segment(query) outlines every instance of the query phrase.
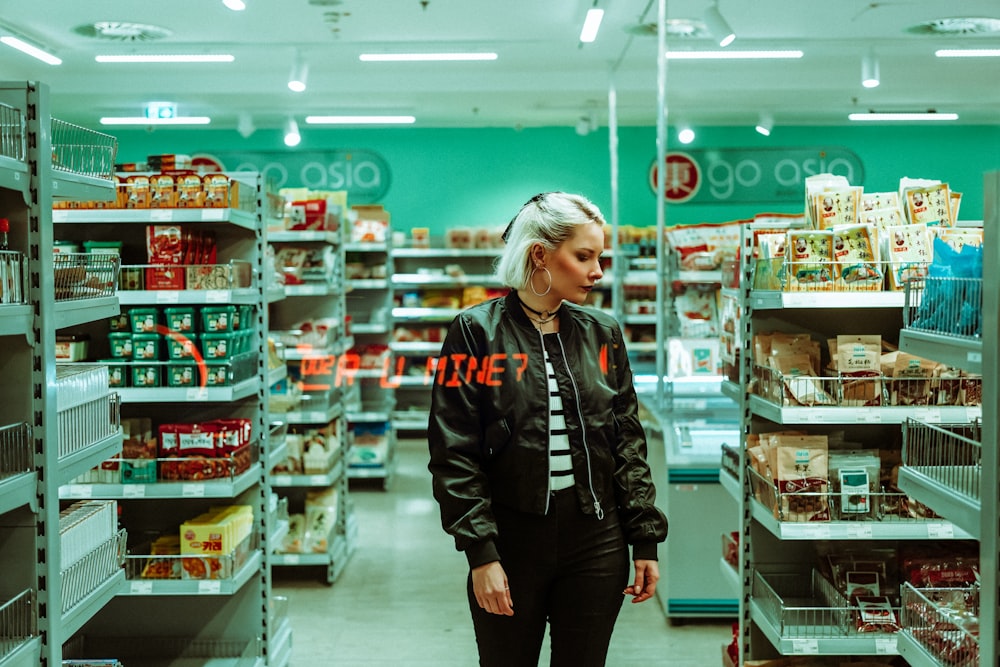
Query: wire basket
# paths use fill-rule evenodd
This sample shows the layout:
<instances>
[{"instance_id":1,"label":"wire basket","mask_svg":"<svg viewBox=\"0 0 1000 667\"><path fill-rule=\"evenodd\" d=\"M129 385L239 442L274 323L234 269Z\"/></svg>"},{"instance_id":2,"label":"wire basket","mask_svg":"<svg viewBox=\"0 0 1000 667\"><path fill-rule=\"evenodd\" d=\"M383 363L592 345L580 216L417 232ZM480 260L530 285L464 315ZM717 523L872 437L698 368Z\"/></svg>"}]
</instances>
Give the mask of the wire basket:
<instances>
[{"instance_id":1,"label":"wire basket","mask_svg":"<svg viewBox=\"0 0 1000 667\"><path fill-rule=\"evenodd\" d=\"M979 278L928 277L920 284L908 285L905 291L904 328L947 335L965 339L980 339L982 334L982 303L983 279Z\"/></svg>"},{"instance_id":2,"label":"wire basket","mask_svg":"<svg viewBox=\"0 0 1000 667\"><path fill-rule=\"evenodd\" d=\"M23 256L19 251L0 251L0 304L18 304L24 302L24 291L22 283L23 269Z\"/></svg>"},{"instance_id":3,"label":"wire basket","mask_svg":"<svg viewBox=\"0 0 1000 667\"><path fill-rule=\"evenodd\" d=\"M753 574L752 597L755 603L778 631L782 639L805 639L840 638L848 635L854 611L846 600L831 583L814 570L807 574L793 571L764 574L756 569Z\"/></svg>"},{"instance_id":4,"label":"wire basket","mask_svg":"<svg viewBox=\"0 0 1000 667\"><path fill-rule=\"evenodd\" d=\"M126 577L129 581L146 580L172 581L185 580L232 580L249 560L252 553L258 546L259 539L257 533L250 533L228 553L215 553L211 555L173 554L154 553L152 543L144 543L133 548L125 557L125 567Z\"/></svg>"},{"instance_id":5,"label":"wire basket","mask_svg":"<svg viewBox=\"0 0 1000 667\"><path fill-rule=\"evenodd\" d=\"M66 301L114 296L116 292L120 262L117 254L71 253L57 253L53 255L55 301Z\"/></svg>"},{"instance_id":6,"label":"wire basket","mask_svg":"<svg viewBox=\"0 0 1000 667\"><path fill-rule=\"evenodd\" d=\"M977 500L981 500L982 455L981 434L978 425L931 425L909 418L903 425L902 461L903 465L939 483L955 493Z\"/></svg>"},{"instance_id":7,"label":"wire basket","mask_svg":"<svg viewBox=\"0 0 1000 667\"><path fill-rule=\"evenodd\" d=\"M62 587L62 612L65 613L84 600L120 569L124 563L126 540L126 531L122 529L102 544L77 561L61 573Z\"/></svg>"},{"instance_id":8,"label":"wire basket","mask_svg":"<svg viewBox=\"0 0 1000 667\"><path fill-rule=\"evenodd\" d=\"M0 155L20 161L24 161L26 156L25 121L20 110L11 106L0 103Z\"/></svg>"},{"instance_id":9,"label":"wire basket","mask_svg":"<svg viewBox=\"0 0 1000 667\"><path fill-rule=\"evenodd\" d=\"M60 457L65 457L81 451L114 435L120 427L120 415L121 401L118 394L112 394L58 412L59 443Z\"/></svg>"},{"instance_id":10,"label":"wire basket","mask_svg":"<svg viewBox=\"0 0 1000 667\"><path fill-rule=\"evenodd\" d=\"M0 480L10 476L26 473L31 471L33 463L32 438L31 426L27 423L18 423L0 427Z\"/></svg>"},{"instance_id":11,"label":"wire basket","mask_svg":"<svg viewBox=\"0 0 1000 667\"><path fill-rule=\"evenodd\" d=\"M37 622L35 598L35 592L29 589L0 605L0 663L4 657L11 654L32 637L37 635Z\"/></svg>"},{"instance_id":12,"label":"wire basket","mask_svg":"<svg viewBox=\"0 0 1000 667\"><path fill-rule=\"evenodd\" d=\"M872 260L843 262L829 259L811 259L804 261L786 257L754 259L752 283L754 289L796 292L848 292L903 291L907 285L920 284L927 277L929 262Z\"/></svg>"},{"instance_id":13,"label":"wire basket","mask_svg":"<svg viewBox=\"0 0 1000 667\"><path fill-rule=\"evenodd\" d=\"M979 667L979 639L978 630L979 600L977 589L954 588L917 589L907 582L902 585L902 626L905 632L939 660L939 664L949 667Z\"/></svg>"},{"instance_id":14,"label":"wire basket","mask_svg":"<svg viewBox=\"0 0 1000 667\"><path fill-rule=\"evenodd\" d=\"M118 142L115 137L53 118L51 122L52 140L52 166L54 170L106 180L113 180L115 159L117 155Z\"/></svg>"},{"instance_id":15,"label":"wire basket","mask_svg":"<svg viewBox=\"0 0 1000 667\"><path fill-rule=\"evenodd\" d=\"M260 639L218 639L187 637L160 637L138 636L104 637L79 634L67 645L64 655L78 656L111 655L127 664L190 665L224 664L230 667L255 667L262 652Z\"/></svg>"}]
</instances>

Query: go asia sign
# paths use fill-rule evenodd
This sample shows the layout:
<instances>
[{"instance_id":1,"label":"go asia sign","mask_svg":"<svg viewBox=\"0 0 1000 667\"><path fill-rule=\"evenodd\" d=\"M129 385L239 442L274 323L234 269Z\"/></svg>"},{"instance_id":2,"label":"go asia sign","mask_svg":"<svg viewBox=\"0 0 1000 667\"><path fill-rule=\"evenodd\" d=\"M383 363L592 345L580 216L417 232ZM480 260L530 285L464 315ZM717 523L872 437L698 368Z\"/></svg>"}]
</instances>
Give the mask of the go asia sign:
<instances>
[{"instance_id":1,"label":"go asia sign","mask_svg":"<svg viewBox=\"0 0 1000 667\"><path fill-rule=\"evenodd\" d=\"M699 204L726 203L801 202L805 192L805 178L825 172L843 176L853 185L862 185L864 181L864 168L860 159L854 152L842 147L802 147L797 148L727 148L694 150L683 152L671 152L666 155L664 194L667 203L688 203ZM655 159L649 168L649 184L655 194L659 172Z\"/></svg>"}]
</instances>

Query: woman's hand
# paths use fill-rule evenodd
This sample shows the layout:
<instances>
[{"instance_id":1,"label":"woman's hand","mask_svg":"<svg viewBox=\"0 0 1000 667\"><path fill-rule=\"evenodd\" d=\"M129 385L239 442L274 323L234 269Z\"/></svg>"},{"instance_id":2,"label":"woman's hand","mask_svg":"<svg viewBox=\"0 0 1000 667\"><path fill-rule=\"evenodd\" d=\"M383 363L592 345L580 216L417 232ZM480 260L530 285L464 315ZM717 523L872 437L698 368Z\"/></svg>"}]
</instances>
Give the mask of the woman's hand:
<instances>
[{"instance_id":1,"label":"woman's hand","mask_svg":"<svg viewBox=\"0 0 1000 667\"><path fill-rule=\"evenodd\" d=\"M474 595L480 607L489 613L509 616L513 615L513 604L508 585L507 577L499 561L494 561L475 568L471 572Z\"/></svg>"},{"instance_id":2,"label":"woman's hand","mask_svg":"<svg viewBox=\"0 0 1000 667\"><path fill-rule=\"evenodd\" d=\"M654 560L634 560L635 575L633 585L626 587L624 594L633 596L632 603L639 603L649 599L655 594L656 585L659 579L659 575L658 562Z\"/></svg>"}]
</instances>

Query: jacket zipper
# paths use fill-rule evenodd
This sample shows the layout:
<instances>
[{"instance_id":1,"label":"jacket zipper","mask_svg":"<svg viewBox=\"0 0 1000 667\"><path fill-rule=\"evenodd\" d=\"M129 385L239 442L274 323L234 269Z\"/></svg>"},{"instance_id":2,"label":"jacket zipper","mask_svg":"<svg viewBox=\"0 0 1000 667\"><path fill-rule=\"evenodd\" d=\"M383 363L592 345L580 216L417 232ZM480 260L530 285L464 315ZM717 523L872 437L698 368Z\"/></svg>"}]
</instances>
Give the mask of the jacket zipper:
<instances>
[{"instance_id":1,"label":"jacket zipper","mask_svg":"<svg viewBox=\"0 0 1000 667\"><path fill-rule=\"evenodd\" d=\"M588 475L588 486L593 502L593 506L598 520L603 520L604 513L598 500L593 485L593 481L590 452L586 432L586 426L580 406L581 400L579 390L568 361L565 349L562 342L561 336L557 333L557 339L559 342L567 372L574 390L576 407L578 415L586 458Z\"/></svg>"},{"instance_id":2,"label":"jacket zipper","mask_svg":"<svg viewBox=\"0 0 1000 667\"><path fill-rule=\"evenodd\" d=\"M544 334L538 329L543 357L543 371L547 412L547 455L546 459L547 463L546 490L545 496L546 500L545 515L548 515L552 496L551 487L552 472L551 467L551 397L549 396L548 381L548 373L545 361L547 357L547 353L545 347Z\"/></svg>"}]
</instances>

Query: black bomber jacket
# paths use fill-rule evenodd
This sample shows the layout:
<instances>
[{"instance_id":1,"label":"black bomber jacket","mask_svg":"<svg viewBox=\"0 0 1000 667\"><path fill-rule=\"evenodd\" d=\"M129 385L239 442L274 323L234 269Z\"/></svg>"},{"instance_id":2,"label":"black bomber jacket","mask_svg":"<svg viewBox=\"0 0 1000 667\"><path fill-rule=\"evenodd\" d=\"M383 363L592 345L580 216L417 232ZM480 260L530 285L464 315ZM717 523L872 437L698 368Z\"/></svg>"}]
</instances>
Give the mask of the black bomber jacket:
<instances>
[{"instance_id":1,"label":"black bomber jacket","mask_svg":"<svg viewBox=\"0 0 1000 667\"><path fill-rule=\"evenodd\" d=\"M560 308L559 334L540 334L525 314L516 292L469 308L454 318L444 342L433 386L428 434L434 497L440 505L442 524L473 567L500 559L495 544L497 529L492 504L539 515L546 514L549 502L548 385L542 348L544 344L553 364L565 409L577 497L583 512L601 519L609 508L617 507L626 542L633 546L634 559L656 559L656 545L667 537L667 518L654 503L655 491L646 457L646 438L638 417L638 402L618 322L602 312L565 303Z\"/></svg>"}]
</instances>

